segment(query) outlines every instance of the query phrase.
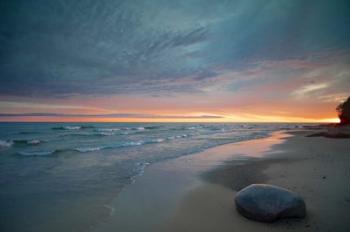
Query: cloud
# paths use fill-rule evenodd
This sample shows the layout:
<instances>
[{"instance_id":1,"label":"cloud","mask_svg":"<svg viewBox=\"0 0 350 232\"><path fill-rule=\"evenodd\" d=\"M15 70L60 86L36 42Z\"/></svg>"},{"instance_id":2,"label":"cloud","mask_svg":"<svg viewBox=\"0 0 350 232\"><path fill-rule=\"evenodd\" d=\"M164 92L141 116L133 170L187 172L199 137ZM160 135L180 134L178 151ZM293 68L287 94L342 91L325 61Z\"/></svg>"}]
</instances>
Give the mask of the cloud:
<instances>
[{"instance_id":1,"label":"cloud","mask_svg":"<svg viewBox=\"0 0 350 232\"><path fill-rule=\"evenodd\" d=\"M214 71L219 67L233 72L251 68L261 61L281 61L293 59L319 59L313 55L324 52L334 53L340 50L349 52L350 33L348 29L349 1L321 1L316 4L311 1L296 0L246 1L182 0L176 1L164 0L146 1L140 0L130 1L94 0L76 1L58 0L50 3L40 0L30 2L17 0L6 0L2 3L0 19L0 95L59 98L74 95L155 94L167 92L171 94L196 92L201 91L203 80L215 80L219 74ZM246 87L253 86L254 82L247 83Z\"/></svg>"},{"instance_id":2,"label":"cloud","mask_svg":"<svg viewBox=\"0 0 350 232\"><path fill-rule=\"evenodd\" d=\"M299 89L295 90L292 94L296 96L297 97L305 97L305 95L307 95L316 91L322 90L327 88L330 85L327 83L321 83L317 84L312 84L303 86Z\"/></svg>"}]
</instances>

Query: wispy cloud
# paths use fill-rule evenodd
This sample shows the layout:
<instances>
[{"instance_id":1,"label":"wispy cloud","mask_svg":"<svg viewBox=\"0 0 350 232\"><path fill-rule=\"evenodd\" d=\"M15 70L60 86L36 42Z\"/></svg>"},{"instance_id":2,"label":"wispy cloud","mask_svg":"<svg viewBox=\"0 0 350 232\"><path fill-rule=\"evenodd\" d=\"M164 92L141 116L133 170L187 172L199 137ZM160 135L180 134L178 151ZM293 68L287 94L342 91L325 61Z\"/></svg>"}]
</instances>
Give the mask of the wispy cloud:
<instances>
[{"instance_id":1,"label":"wispy cloud","mask_svg":"<svg viewBox=\"0 0 350 232\"><path fill-rule=\"evenodd\" d=\"M296 96L297 97L305 97L307 95L316 91L322 90L327 88L330 85L327 83L320 83L318 84L311 84L303 86L299 89L295 90L292 94Z\"/></svg>"}]
</instances>

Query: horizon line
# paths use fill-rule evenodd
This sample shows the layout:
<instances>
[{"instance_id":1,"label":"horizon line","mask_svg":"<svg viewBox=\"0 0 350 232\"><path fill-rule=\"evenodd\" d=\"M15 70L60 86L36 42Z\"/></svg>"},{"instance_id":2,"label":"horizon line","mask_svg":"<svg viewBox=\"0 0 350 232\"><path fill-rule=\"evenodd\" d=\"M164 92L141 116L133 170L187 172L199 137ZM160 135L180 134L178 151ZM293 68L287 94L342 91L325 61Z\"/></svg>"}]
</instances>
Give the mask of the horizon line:
<instances>
[{"instance_id":1,"label":"horizon line","mask_svg":"<svg viewBox=\"0 0 350 232\"><path fill-rule=\"evenodd\" d=\"M334 117L314 118L282 117L273 114L266 118L252 117L238 118L226 117L222 115L213 114L191 115L164 115L140 113L128 113L96 114L76 114L38 112L34 113L0 113L0 122L37 122L50 123L48 122L57 123L109 123L107 122L114 123L338 123L339 119Z\"/></svg>"},{"instance_id":2,"label":"horizon line","mask_svg":"<svg viewBox=\"0 0 350 232\"><path fill-rule=\"evenodd\" d=\"M78 123L76 124L83 123L267 123L289 123L293 124L297 123L312 124L316 123L321 124L338 124L338 122L330 121L24 121L26 120L20 121L4 121L0 120L0 123Z\"/></svg>"}]
</instances>

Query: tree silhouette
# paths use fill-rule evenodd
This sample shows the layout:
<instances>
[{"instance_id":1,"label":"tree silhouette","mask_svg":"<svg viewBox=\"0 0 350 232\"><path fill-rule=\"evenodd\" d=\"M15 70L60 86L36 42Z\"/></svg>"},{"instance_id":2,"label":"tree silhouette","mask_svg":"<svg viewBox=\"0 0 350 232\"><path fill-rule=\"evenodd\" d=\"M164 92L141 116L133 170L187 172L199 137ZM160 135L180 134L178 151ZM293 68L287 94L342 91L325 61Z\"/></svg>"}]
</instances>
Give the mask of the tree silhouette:
<instances>
[{"instance_id":1,"label":"tree silhouette","mask_svg":"<svg viewBox=\"0 0 350 232\"><path fill-rule=\"evenodd\" d=\"M349 98L342 103L338 105L336 109L338 113L338 116L340 120L340 124L343 125L350 124L350 97L347 97Z\"/></svg>"}]
</instances>

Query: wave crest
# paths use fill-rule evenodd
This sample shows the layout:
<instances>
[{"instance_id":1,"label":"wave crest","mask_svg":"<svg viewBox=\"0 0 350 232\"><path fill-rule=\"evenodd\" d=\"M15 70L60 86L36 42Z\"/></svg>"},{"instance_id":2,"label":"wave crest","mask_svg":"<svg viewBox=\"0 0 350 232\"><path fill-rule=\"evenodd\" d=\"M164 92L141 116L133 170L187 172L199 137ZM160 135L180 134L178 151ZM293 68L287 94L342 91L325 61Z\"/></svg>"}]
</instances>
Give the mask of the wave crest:
<instances>
[{"instance_id":1,"label":"wave crest","mask_svg":"<svg viewBox=\"0 0 350 232\"><path fill-rule=\"evenodd\" d=\"M43 141L41 141L37 139L26 139L22 140L13 140L13 143L16 145L38 145Z\"/></svg>"},{"instance_id":2,"label":"wave crest","mask_svg":"<svg viewBox=\"0 0 350 232\"><path fill-rule=\"evenodd\" d=\"M58 127L54 127L51 129L56 130L79 130L84 128L81 126L60 126Z\"/></svg>"},{"instance_id":3,"label":"wave crest","mask_svg":"<svg viewBox=\"0 0 350 232\"><path fill-rule=\"evenodd\" d=\"M97 151L102 150L108 148L106 147L84 147L86 148L82 147L80 148L75 148L74 151L77 151L83 153Z\"/></svg>"},{"instance_id":4,"label":"wave crest","mask_svg":"<svg viewBox=\"0 0 350 232\"><path fill-rule=\"evenodd\" d=\"M26 156L46 156L51 155L57 152L56 150L52 151L24 151L18 152L19 155Z\"/></svg>"},{"instance_id":5,"label":"wave crest","mask_svg":"<svg viewBox=\"0 0 350 232\"><path fill-rule=\"evenodd\" d=\"M0 148L7 148L12 146L13 145L13 141L10 141L0 140Z\"/></svg>"}]
</instances>

